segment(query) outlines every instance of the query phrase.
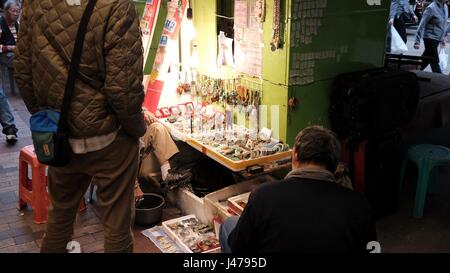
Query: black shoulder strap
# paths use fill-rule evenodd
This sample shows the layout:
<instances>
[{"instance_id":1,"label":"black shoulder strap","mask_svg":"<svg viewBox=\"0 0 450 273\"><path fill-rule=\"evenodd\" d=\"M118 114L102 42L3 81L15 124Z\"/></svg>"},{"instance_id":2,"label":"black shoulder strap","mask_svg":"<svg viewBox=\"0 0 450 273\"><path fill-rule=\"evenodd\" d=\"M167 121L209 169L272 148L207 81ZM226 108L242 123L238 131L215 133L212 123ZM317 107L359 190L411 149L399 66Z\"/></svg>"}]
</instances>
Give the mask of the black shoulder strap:
<instances>
[{"instance_id":1,"label":"black shoulder strap","mask_svg":"<svg viewBox=\"0 0 450 273\"><path fill-rule=\"evenodd\" d=\"M0 43L4 45L16 45L16 42L8 24L7 23L7 22L3 16L0 16L0 26L2 31L0 37ZM16 33L20 32L19 31L19 25L17 21L15 23Z\"/></svg>"},{"instance_id":2,"label":"black shoulder strap","mask_svg":"<svg viewBox=\"0 0 450 273\"><path fill-rule=\"evenodd\" d=\"M1 37L2 35L3 37L5 33L3 33L7 31L6 29L10 30L9 29L9 28L6 23L6 21L3 16L0 16L0 27L2 31Z\"/></svg>"},{"instance_id":3,"label":"black shoulder strap","mask_svg":"<svg viewBox=\"0 0 450 273\"><path fill-rule=\"evenodd\" d=\"M58 127L58 134L68 133L68 124L67 122L71 99L73 95L76 80L78 72L79 65L81 60L82 51L87 28L88 24L97 0L89 0L89 1L82 17L77 34L71 61L70 66L68 77L65 88L65 90Z\"/></svg>"}]
</instances>

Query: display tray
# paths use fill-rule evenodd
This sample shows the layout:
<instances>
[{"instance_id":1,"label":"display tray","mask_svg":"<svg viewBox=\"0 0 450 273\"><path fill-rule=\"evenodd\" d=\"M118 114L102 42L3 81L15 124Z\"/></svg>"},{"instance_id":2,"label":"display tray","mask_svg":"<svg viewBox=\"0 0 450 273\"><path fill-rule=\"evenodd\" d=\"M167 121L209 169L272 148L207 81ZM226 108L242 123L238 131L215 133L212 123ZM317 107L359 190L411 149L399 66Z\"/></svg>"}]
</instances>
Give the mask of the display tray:
<instances>
[{"instance_id":1,"label":"display tray","mask_svg":"<svg viewBox=\"0 0 450 273\"><path fill-rule=\"evenodd\" d=\"M161 124L162 122L174 138L185 142L197 150L234 172L238 172L246 170L249 166L261 165L271 163L290 158L292 153L291 150L283 152L276 153L271 155L263 156L251 159L243 160L233 160L227 157L216 150L211 146L205 144L191 137L191 135L181 132L172 124L163 120L160 120Z\"/></svg>"},{"instance_id":2,"label":"display tray","mask_svg":"<svg viewBox=\"0 0 450 273\"><path fill-rule=\"evenodd\" d=\"M234 172L239 172L244 170L248 167L257 165L261 165L266 163L275 162L281 160L286 159L291 157L291 151L282 152L271 155L259 157L254 159L242 160L238 161L234 161L218 152L212 147L205 145L194 139L188 137L187 143L194 148L226 167Z\"/></svg>"},{"instance_id":3,"label":"display tray","mask_svg":"<svg viewBox=\"0 0 450 273\"><path fill-rule=\"evenodd\" d=\"M196 217L195 215L189 215L166 221L162 223L163 228L167 235L179 245L185 253L220 253L221 249L219 243L214 233L214 229L207 225L202 224Z\"/></svg>"},{"instance_id":4,"label":"display tray","mask_svg":"<svg viewBox=\"0 0 450 273\"><path fill-rule=\"evenodd\" d=\"M241 215L246 205L247 205L250 194L250 192L248 192L237 196L231 197L228 200L227 205L228 203L228 208L232 210L235 214L240 215Z\"/></svg>"}]
</instances>

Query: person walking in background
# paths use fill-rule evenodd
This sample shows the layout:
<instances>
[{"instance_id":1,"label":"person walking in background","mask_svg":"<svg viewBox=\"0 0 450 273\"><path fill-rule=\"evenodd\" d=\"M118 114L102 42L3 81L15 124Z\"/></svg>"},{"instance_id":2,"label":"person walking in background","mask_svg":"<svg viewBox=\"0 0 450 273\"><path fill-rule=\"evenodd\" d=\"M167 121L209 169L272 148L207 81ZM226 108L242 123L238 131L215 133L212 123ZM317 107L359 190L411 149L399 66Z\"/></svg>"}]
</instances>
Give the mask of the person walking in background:
<instances>
[{"instance_id":1,"label":"person walking in background","mask_svg":"<svg viewBox=\"0 0 450 273\"><path fill-rule=\"evenodd\" d=\"M19 25L18 21L21 13L21 3L17 0L7 0L4 5L4 15L0 19L1 30L0 35L0 63L2 66L2 80L3 88L10 91L12 93L18 93L14 78L14 71L12 66L14 57L14 51L16 46L17 38L17 34L19 30Z\"/></svg>"},{"instance_id":2,"label":"person walking in background","mask_svg":"<svg viewBox=\"0 0 450 273\"><path fill-rule=\"evenodd\" d=\"M406 22L413 20L417 23L418 19L413 10L409 4L408 0L392 0L390 8L389 26L393 25L405 43L407 43Z\"/></svg>"},{"instance_id":3,"label":"person walking in background","mask_svg":"<svg viewBox=\"0 0 450 273\"><path fill-rule=\"evenodd\" d=\"M96 192L104 233L104 252L132 252L134 243L131 229L134 209L134 189L138 166L139 146L139 138L145 134L146 126L141 107L144 99L143 76L143 52L138 15L132 0L97 0L88 25L81 58L81 62L68 116L69 140L72 151L69 163L63 167L49 167L47 184L52 206L48 212L47 224L40 252L67 252L66 245L72 240L74 223L81 199L92 181L97 188ZM25 0L14 63L16 81L27 108L32 114L45 109L54 109L60 111L71 61L70 56L74 49L78 26L89 1Z\"/></svg>"},{"instance_id":4,"label":"person walking in background","mask_svg":"<svg viewBox=\"0 0 450 273\"><path fill-rule=\"evenodd\" d=\"M0 122L3 128L3 132L6 137L7 144L13 144L17 142L17 134L18 130L15 124L14 117L12 113L11 106L8 101L6 95L6 91L9 90L9 94L15 93L16 86L14 81L12 64L14 57L14 52L16 45L17 37L17 33L19 29L18 19L21 11L21 6L19 2L15 0L8 0L3 4L4 15L0 17L0 62L2 74L2 83L0 86Z\"/></svg>"},{"instance_id":5,"label":"person walking in background","mask_svg":"<svg viewBox=\"0 0 450 273\"><path fill-rule=\"evenodd\" d=\"M11 107L8 101L4 91L2 87L0 85L0 122L3 128L2 132L6 137L6 139L7 143L11 145L16 143L17 141L17 134L18 130L15 124L15 122Z\"/></svg>"},{"instance_id":6,"label":"person walking in background","mask_svg":"<svg viewBox=\"0 0 450 273\"><path fill-rule=\"evenodd\" d=\"M422 18L417 30L414 47L416 49L420 49L420 42L423 38L425 49L422 56L427 58L422 61L421 70L423 70L430 64L433 72L438 73L442 73L439 63L439 46L445 47L445 39L448 32L448 7L445 0L434 0L425 10L422 16Z\"/></svg>"}]
</instances>

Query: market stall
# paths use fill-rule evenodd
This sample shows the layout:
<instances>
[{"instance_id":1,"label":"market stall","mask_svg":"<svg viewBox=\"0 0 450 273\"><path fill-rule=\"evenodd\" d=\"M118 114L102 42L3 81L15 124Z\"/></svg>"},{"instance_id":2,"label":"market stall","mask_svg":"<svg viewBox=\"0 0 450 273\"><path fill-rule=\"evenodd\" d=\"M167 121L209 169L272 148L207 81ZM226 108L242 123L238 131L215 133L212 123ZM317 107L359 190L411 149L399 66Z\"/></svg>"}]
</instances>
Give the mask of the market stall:
<instances>
[{"instance_id":1,"label":"market stall","mask_svg":"<svg viewBox=\"0 0 450 273\"><path fill-rule=\"evenodd\" d=\"M288 171L290 166L291 146L299 130L311 124L328 125L329 97L332 81L337 74L383 65L388 4L372 5L366 1L288 0L267 1L263 0L219 0L215 1L189 0L164 1L147 0L148 9L143 21L156 19L155 23L142 25L154 27L154 39L146 40L147 58L153 65L146 64L147 77L144 82L146 90L145 106L165 125L175 140L182 141L240 176L242 182L201 197L183 188L170 193L169 198L177 204L185 214L194 215L199 222L213 227L220 219L242 211L251 190L257 184L275 180L270 173L284 169ZM191 218L164 224L166 232L173 235L177 232L171 229L186 220L194 222Z\"/></svg>"}]
</instances>

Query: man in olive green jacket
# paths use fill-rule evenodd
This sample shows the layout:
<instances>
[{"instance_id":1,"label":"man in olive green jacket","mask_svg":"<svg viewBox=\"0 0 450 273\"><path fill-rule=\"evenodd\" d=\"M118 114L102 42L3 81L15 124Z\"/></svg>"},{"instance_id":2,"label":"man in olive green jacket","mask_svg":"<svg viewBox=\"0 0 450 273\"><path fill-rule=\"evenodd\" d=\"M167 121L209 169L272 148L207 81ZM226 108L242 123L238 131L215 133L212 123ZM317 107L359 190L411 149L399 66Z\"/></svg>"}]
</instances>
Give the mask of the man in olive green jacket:
<instances>
[{"instance_id":1,"label":"man in olive green jacket","mask_svg":"<svg viewBox=\"0 0 450 273\"><path fill-rule=\"evenodd\" d=\"M139 137L144 135L146 128L141 109L144 96L142 83L143 73L142 45L137 14L132 0L98 0L88 26L79 70L69 115L70 142L72 149L71 162L65 167L50 167L48 174L48 188L52 205L48 213L47 226L41 250L43 252L65 252L67 243L72 239L74 221L81 198L92 181L97 187L97 201L102 210L101 219L105 235L105 252L131 252L133 248L133 239L131 231L134 198L133 193L138 164ZM79 23L89 0L25 0L14 63L16 80L23 98L28 109L32 114L43 109L60 109Z\"/></svg>"}]
</instances>

